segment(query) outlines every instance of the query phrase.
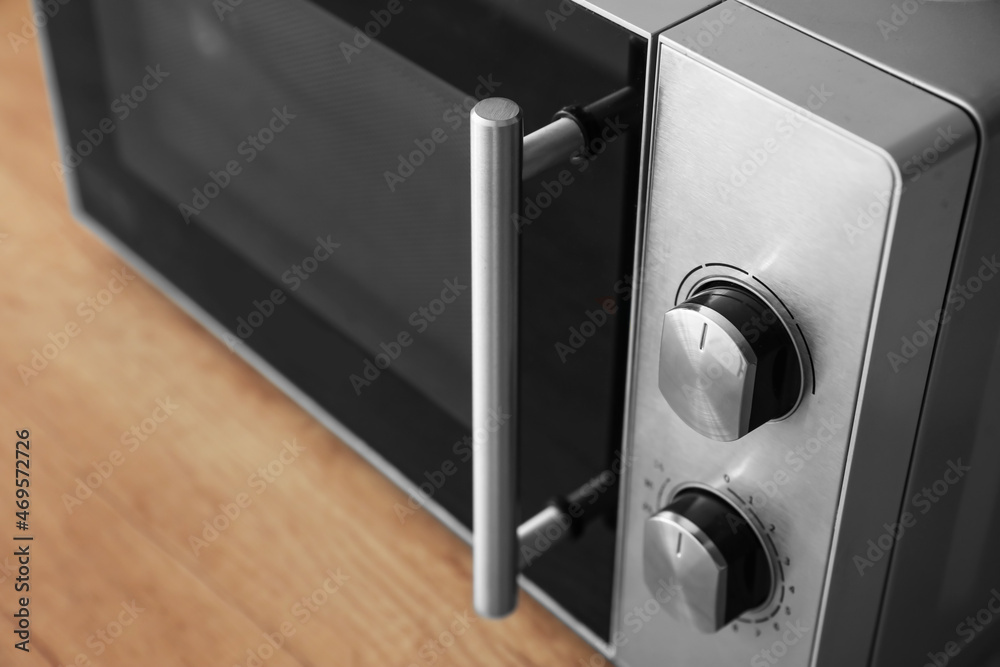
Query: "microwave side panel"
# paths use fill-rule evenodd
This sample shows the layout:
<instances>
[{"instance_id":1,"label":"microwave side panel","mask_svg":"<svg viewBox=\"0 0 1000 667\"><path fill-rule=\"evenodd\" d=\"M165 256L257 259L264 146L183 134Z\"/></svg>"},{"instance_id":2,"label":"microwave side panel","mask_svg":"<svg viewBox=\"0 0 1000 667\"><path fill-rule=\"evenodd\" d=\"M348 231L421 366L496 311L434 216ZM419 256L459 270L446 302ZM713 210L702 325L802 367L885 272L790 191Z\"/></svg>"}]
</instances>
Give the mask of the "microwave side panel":
<instances>
[{"instance_id":1,"label":"microwave side panel","mask_svg":"<svg viewBox=\"0 0 1000 667\"><path fill-rule=\"evenodd\" d=\"M767 664L781 652L780 664L809 666L825 655L836 664L867 664L888 564L884 560L861 578L848 558L830 559L857 549L879 527L872 516L898 512L931 355L925 355L895 372L885 360L898 343L899 327L942 305L977 140L967 116L954 106L744 6L728 1L667 32L661 39L652 138L649 197L639 301L626 458L629 476L623 510L619 609L614 637L622 665L672 664L694 665ZM716 442L696 433L675 415L657 387L663 314L683 300L695 283L717 277L764 285L785 304L807 342L809 388L797 410L785 420L766 424L735 442ZM766 605L709 635L675 621L670 607L683 604L684 594L656 597L643 581L643 523L690 483L715 488L765 530L775 564L775 593ZM939 128L951 126L960 137L919 182L905 182L902 167L911 154L933 144ZM845 487L853 511L844 515ZM807 459L802 451L820 442Z\"/></svg>"},{"instance_id":2,"label":"microwave side panel","mask_svg":"<svg viewBox=\"0 0 1000 667\"><path fill-rule=\"evenodd\" d=\"M1000 665L1000 626L994 621L1000 608L1000 574L998 521L1000 462L1000 305L1000 283L997 279L997 251L1000 247L1000 156L996 149L1000 126L1000 2L922 2L915 5L887 0L833 3L822 0L744 0L749 4L902 77L962 107L975 121L981 144L966 214L948 288L947 312L940 317L940 330L902 509L910 514L913 526L892 543L891 567L881 611L877 641L872 656L872 665L922 664L980 665L984 655L993 654L991 665ZM912 326L896 335L912 342L923 330ZM934 327L934 312L920 318L926 328ZM922 345L918 355L926 356L930 348ZM884 522L898 521L886 515ZM820 666L839 664L832 660Z\"/></svg>"},{"instance_id":3,"label":"microwave side panel","mask_svg":"<svg viewBox=\"0 0 1000 667\"><path fill-rule=\"evenodd\" d=\"M925 402L902 509L914 516L914 525L892 545L892 561L872 664L975 664L986 653L997 655L1000 624L981 622L1000 609L1000 560L1000 533L997 529L1000 423L1000 293L995 259L1000 245L1000 155L996 150L1000 129L1000 2L898 2L894 0L868 0L864 2L831 2L824 0L743 0L762 11L960 105L974 121L981 143L964 223L948 288L948 308L941 320ZM895 338L921 342L922 328L900 330ZM935 312L928 312L919 320L932 329ZM957 477L951 466L972 468ZM919 357L928 356L929 346L920 346Z\"/></svg>"},{"instance_id":4,"label":"microwave side panel","mask_svg":"<svg viewBox=\"0 0 1000 667\"><path fill-rule=\"evenodd\" d=\"M913 67L913 78L955 100L976 120L981 143L966 216L948 288L946 309L939 318L941 325L903 506L914 518L915 526L893 544L892 562L872 665L891 667L904 660L911 664L984 665L984 656L991 655L990 667L1000 666L1000 558L1000 484L1000 268L1000 152L1000 32L1000 3L929 3L920 8L929 15L914 18L905 38L956 58L939 66L950 71L935 77ZM936 43L941 25L949 25L947 48ZM898 333L911 341L918 328Z\"/></svg>"}]
</instances>

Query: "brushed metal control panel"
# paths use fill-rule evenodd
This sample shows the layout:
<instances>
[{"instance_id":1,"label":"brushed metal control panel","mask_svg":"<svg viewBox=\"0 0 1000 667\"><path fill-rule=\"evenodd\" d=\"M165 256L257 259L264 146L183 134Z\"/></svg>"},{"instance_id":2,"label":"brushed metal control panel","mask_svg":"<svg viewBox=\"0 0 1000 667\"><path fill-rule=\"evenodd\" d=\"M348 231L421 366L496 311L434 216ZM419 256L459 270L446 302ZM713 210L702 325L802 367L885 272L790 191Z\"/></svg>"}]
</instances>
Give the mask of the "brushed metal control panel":
<instances>
[{"instance_id":1,"label":"brushed metal control panel","mask_svg":"<svg viewBox=\"0 0 1000 667\"><path fill-rule=\"evenodd\" d=\"M941 305L974 153L975 134L965 116L949 104L744 6L728 1L661 36L651 153L650 191L641 260L637 329L633 350L618 588L613 638L619 664L705 666L814 664L823 629L848 610L826 608L832 560L839 542L864 543L865 525L841 525L842 496L856 447L879 447L878 438L858 439L867 395L889 386L900 374L886 359L893 333L917 326L910 313L932 312ZM752 292L778 314L780 321L758 326L786 326L803 356L804 395L790 416L766 423L731 443L703 436L679 417L658 388L664 315L704 287L721 282ZM644 524L686 489L710 489L731 503L762 534L774 566L773 590L766 602L711 634L686 625L668 607L684 602L683 581L662 581L656 591L643 575ZM899 416L885 445L900 465L871 498L874 512L899 503L907 450L919 412L919 395L929 362L918 360L904 371L915 390L898 394ZM957 137L921 182L903 173L907 153L933 144L944 132ZM879 572L858 584L858 591L879 589ZM920 261L889 261L908 247ZM851 473L858 479L880 479L864 470ZM731 63L754 61L743 73ZM871 638L858 636L861 654ZM873 104L880 111L859 122Z\"/></svg>"}]
</instances>

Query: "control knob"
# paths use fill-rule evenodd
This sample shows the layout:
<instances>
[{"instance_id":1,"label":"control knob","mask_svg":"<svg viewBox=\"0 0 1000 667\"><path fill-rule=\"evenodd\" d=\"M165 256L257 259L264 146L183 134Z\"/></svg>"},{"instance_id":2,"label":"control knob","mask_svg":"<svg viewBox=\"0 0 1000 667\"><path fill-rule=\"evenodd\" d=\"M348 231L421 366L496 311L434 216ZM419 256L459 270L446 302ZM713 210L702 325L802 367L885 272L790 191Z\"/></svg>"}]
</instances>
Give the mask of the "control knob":
<instances>
[{"instance_id":1,"label":"control knob","mask_svg":"<svg viewBox=\"0 0 1000 667\"><path fill-rule=\"evenodd\" d=\"M749 290L732 283L716 283L699 291L664 315L661 339L658 382L661 393L678 416L698 433L718 441L734 441L767 422L785 417L797 406L803 387L802 368L795 344L787 328L771 307Z\"/></svg>"},{"instance_id":2,"label":"control knob","mask_svg":"<svg viewBox=\"0 0 1000 667\"><path fill-rule=\"evenodd\" d=\"M743 514L723 498L709 491L691 489L681 492L665 509L646 520L644 535L644 579L651 592L667 587L679 596L664 606L672 615L705 633L715 632L740 616L765 604L770 599L774 578L766 549L757 533Z\"/></svg>"}]
</instances>

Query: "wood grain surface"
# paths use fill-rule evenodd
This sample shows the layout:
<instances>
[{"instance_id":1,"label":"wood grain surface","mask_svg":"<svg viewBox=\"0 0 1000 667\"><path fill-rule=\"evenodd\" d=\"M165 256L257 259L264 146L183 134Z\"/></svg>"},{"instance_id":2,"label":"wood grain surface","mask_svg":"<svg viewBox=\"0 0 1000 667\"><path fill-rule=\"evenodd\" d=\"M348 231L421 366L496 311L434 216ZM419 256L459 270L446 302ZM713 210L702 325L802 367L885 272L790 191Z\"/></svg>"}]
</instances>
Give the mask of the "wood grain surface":
<instances>
[{"instance_id":1,"label":"wood grain surface","mask_svg":"<svg viewBox=\"0 0 1000 667\"><path fill-rule=\"evenodd\" d=\"M26 0L0 0L0 309L0 428L0 665L223 665L378 665L577 665L592 658L593 650L525 595L518 612L503 622L477 621L471 612L470 549L424 511L399 521L392 508L405 495L138 276L116 294L104 293L116 272L132 273L120 259L70 217L62 184L51 169L57 151L36 38L12 45L9 35L29 34L30 10ZM14 614L17 604L14 534L30 535L30 653L15 650ZM30 430L30 530L15 530L15 431ZM49 344L64 344L35 376L22 377L20 370ZM99 312L86 306L87 299L104 299ZM68 324L76 336L62 338Z\"/></svg>"}]
</instances>

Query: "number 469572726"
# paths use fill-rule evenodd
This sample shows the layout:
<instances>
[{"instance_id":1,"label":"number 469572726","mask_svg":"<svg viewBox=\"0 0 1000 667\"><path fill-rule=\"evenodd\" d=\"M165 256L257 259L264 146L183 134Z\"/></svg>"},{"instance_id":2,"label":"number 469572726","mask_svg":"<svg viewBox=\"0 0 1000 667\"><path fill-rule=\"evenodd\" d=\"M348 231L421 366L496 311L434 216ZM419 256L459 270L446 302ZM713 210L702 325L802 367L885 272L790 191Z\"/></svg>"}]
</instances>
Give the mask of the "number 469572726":
<instances>
[{"instance_id":1,"label":"number 469572726","mask_svg":"<svg viewBox=\"0 0 1000 667\"><path fill-rule=\"evenodd\" d=\"M27 523L30 503L28 489L30 485L29 477L30 461L30 432L26 429L16 432L17 440L15 452L15 463L16 505L18 509L16 515L19 520L18 527L23 530L27 529Z\"/></svg>"}]
</instances>

